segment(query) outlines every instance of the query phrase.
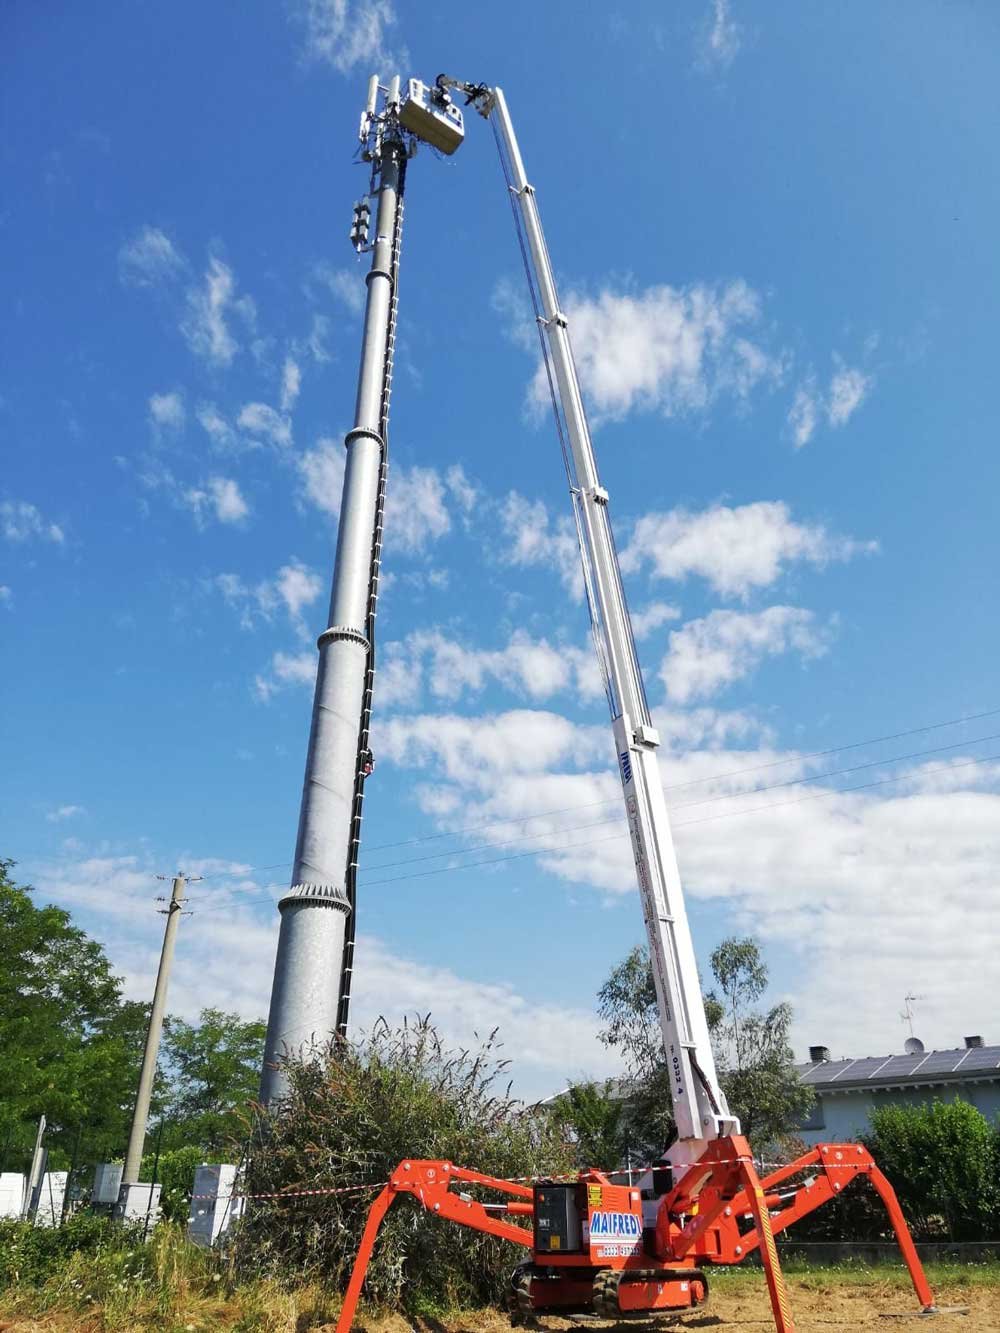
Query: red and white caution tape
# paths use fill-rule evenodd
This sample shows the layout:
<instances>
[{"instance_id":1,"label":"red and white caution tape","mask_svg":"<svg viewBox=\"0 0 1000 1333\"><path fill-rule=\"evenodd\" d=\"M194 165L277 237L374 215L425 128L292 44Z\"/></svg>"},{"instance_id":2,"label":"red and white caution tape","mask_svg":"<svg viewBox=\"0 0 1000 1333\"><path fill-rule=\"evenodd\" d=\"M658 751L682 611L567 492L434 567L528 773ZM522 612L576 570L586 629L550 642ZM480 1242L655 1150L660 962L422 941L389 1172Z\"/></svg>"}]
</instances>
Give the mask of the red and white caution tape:
<instances>
[{"instance_id":1,"label":"red and white caution tape","mask_svg":"<svg viewBox=\"0 0 1000 1333\"><path fill-rule=\"evenodd\" d=\"M194 1194L190 1196L192 1200L197 1199L229 1200L241 1198L246 1199L281 1199L336 1195L381 1190L386 1182L375 1184L362 1184L336 1187L256 1193L234 1192L227 1194Z\"/></svg>"},{"instance_id":2,"label":"red and white caution tape","mask_svg":"<svg viewBox=\"0 0 1000 1333\"><path fill-rule=\"evenodd\" d=\"M230 1200L239 1198L261 1200L288 1199L341 1195L353 1193L373 1192L382 1189L388 1182L382 1181L375 1184L357 1184L335 1187L255 1193L235 1192L228 1194L200 1194L191 1196L192 1200L199 1199ZM530 1184L546 1181L574 1181L580 1179L580 1171L505 1178L511 1183ZM638 1178L649 1171L669 1169L670 1163L648 1164L631 1167L630 1175ZM779 1170L793 1163L754 1161L757 1172ZM710 1165L734 1165L750 1159L737 1157L730 1159L719 1159ZM802 1169L807 1170L822 1166L822 1162L804 1164ZM629 1173L628 1169L604 1173L611 1175L623 1175ZM678 1164L678 1171L686 1169L684 1165Z\"/></svg>"}]
</instances>

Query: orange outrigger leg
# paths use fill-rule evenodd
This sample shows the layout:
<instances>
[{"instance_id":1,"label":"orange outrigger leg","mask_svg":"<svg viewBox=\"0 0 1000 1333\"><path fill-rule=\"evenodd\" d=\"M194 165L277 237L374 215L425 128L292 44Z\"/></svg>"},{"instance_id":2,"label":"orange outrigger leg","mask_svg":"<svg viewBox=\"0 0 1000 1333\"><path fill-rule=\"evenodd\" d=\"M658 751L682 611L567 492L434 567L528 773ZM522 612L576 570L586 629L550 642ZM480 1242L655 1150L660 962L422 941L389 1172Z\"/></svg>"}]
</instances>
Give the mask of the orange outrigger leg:
<instances>
[{"instance_id":1,"label":"orange outrigger leg","mask_svg":"<svg viewBox=\"0 0 1000 1333\"><path fill-rule=\"evenodd\" d=\"M489 1211L481 1202L450 1192L449 1187L452 1179L486 1186L528 1202L505 1204L505 1212L531 1215L533 1192L529 1187L455 1166L448 1161L408 1160L399 1164L371 1207L337 1325L336 1333L349 1333L354 1317L379 1227L388 1209L398 1195L405 1193L413 1194L425 1208L441 1217L531 1248L534 1234L528 1227L507 1222Z\"/></svg>"}]
</instances>

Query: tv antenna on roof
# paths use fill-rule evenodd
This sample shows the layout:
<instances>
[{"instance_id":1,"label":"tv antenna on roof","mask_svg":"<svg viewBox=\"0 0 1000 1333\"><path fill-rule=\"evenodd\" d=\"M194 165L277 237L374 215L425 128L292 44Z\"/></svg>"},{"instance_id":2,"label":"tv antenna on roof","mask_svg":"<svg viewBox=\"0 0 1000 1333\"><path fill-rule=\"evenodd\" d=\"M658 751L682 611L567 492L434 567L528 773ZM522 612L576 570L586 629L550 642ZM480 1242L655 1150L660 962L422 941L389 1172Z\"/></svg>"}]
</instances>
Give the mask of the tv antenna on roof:
<instances>
[{"instance_id":1,"label":"tv antenna on roof","mask_svg":"<svg viewBox=\"0 0 1000 1333\"><path fill-rule=\"evenodd\" d=\"M908 993L904 998L904 1010L900 1015L900 1020L908 1025L911 1039L917 1040L914 1035L913 1026L914 1017L913 1004L925 998L924 996Z\"/></svg>"}]
</instances>

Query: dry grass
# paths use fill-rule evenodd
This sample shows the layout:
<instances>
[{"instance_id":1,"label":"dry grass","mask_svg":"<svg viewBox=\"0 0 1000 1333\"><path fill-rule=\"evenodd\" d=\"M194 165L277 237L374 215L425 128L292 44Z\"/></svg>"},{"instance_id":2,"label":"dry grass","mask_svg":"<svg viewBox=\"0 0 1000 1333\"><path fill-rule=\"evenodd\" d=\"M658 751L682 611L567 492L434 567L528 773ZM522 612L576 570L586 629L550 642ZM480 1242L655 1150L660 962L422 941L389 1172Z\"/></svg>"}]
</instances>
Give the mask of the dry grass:
<instances>
[{"instance_id":1,"label":"dry grass","mask_svg":"<svg viewBox=\"0 0 1000 1333\"><path fill-rule=\"evenodd\" d=\"M147 1244L123 1245L115 1232L98 1235L96 1248L71 1254L49 1268L28 1273L27 1260L6 1268L8 1285L0 1293L0 1333L256 1333L333 1333L341 1297L323 1284L303 1282L292 1287L267 1278L239 1282L219 1257L188 1244L177 1226L160 1226ZM816 1268L791 1259L785 1267L798 1333L833 1333L838 1330L886 1328L919 1312L905 1270L901 1266ZM658 1328L718 1329L718 1333L773 1329L763 1275L759 1268L716 1269L709 1306L673 1324L657 1324ZM969 1305L970 1316L950 1316L938 1321L942 1333L949 1327L1000 1333L1000 1265L952 1265L930 1266L927 1274L940 1305ZM434 1317L366 1311L356 1323L366 1333L507 1333L508 1319L495 1310L479 1309ZM569 1330L569 1321L552 1319L545 1324L555 1330Z\"/></svg>"},{"instance_id":2,"label":"dry grass","mask_svg":"<svg viewBox=\"0 0 1000 1333\"><path fill-rule=\"evenodd\" d=\"M44 1312L18 1300L16 1311L0 1298L0 1333L124 1333L125 1329L139 1333L210 1333L333 1333L339 1299L316 1285L287 1290L267 1281L230 1291L209 1289L181 1274L172 1299L166 1303L159 1297L134 1298L127 1307L120 1302L94 1308L49 1306ZM913 1294L897 1272L845 1273L836 1269L790 1274L788 1284L799 1333L836 1333L907 1325L919 1317ZM656 1327L739 1333L764 1333L773 1328L762 1273L749 1270L718 1275L708 1307L676 1322ZM977 1333L1000 1333L1000 1276L996 1269L966 1272L950 1268L930 1272L938 1303L969 1306L969 1316L945 1315L934 1325L944 1333L949 1327ZM368 1333L506 1333L509 1321L495 1310L456 1312L441 1319L393 1314L360 1316L356 1326ZM546 1325L558 1331L573 1327L565 1320L546 1320Z\"/></svg>"}]
</instances>

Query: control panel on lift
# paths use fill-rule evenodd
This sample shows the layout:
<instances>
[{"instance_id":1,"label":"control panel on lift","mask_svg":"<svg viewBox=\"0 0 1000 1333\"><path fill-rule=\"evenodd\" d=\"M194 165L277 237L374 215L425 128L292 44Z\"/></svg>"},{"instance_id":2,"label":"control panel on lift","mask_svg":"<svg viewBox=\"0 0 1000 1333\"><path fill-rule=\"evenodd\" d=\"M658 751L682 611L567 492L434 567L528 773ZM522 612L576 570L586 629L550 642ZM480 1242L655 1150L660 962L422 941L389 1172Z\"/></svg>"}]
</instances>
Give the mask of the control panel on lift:
<instances>
[{"instance_id":1,"label":"control panel on lift","mask_svg":"<svg viewBox=\"0 0 1000 1333\"><path fill-rule=\"evenodd\" d=\"M643 1222L641 1194L638 1188L585 1180L571 1183L539 1182L534 1190L534 1246L536 1262L549 1264L565 1257L574 1264L599 1264L606 1267L609 1260L624 1260L643 1253Z\"/></svg>"},{"instance_id":2,"label":"control panel on lift","mask_svg":"<svg viewBox=\"0 0 1000 1333\"><path fill-rule=\"evenodd\" d=\"M430 88L418 79L410 79L399 112L399 121L404 128L443 153L449 155L455 152L464 140L464 122L462 112L445 93L436 87Z\"/></svg>"}]
</instances>

